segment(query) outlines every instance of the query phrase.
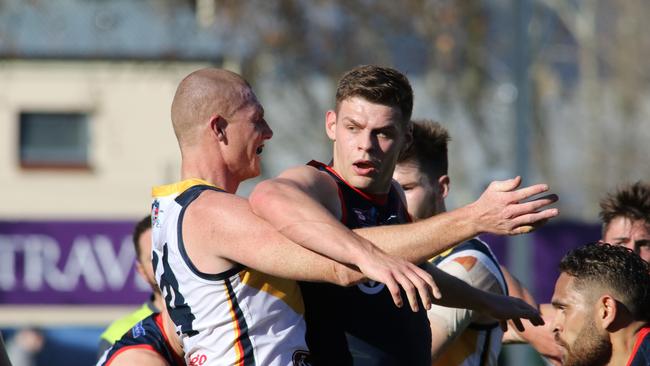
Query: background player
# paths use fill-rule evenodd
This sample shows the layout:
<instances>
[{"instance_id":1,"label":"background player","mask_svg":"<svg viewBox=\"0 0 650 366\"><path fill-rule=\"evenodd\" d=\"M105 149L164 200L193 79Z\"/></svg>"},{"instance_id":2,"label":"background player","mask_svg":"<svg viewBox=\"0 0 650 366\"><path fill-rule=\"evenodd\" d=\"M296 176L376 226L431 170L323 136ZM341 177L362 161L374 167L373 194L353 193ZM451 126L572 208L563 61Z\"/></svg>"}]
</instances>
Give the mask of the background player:
<instances>
[{"instance_id":1,"label":"background player","mask_svg":"<svg viewBox=\"0 0 650 366\"><path fill-rule=\"evenodd\" d=\"M625 185L614 193L611 193L601 200L600 204L601 208L600 215L603 225L603 241L611 244L622 245L638 253L646 262L650 262L650 185L644 182L635 182L637 183Z\"/></svg>"},{"instance_id":2,"label":"background player","mask_svg":"<svg viewBox=\"0 0 650 366\"><path fill-rule=\"evenodd\" d=\"M133 240L136 256L136 260L135 267L137 272L141 277L151 288L152 292L148 301L135 311L117 320L110 324L100 337L98 357L104 354L107 349L118 340L130 329L136 324L151 314L160 312L164 305L160 291L155 281L151 260L151 216L149 215L139 221L134 228L133 236Z\"/></svg>"},{"instance_id":3,"label":"background player","mask_svg":"<svg viewBox=\"0 0 650 366\"><path fill-rule=\"evenodd\" d=\"M175 333L174 326L164 306L160 312L153 313L138 322L100 356L97 366L128 366L132 365L145 366L179 366L186 365L183 358L183 351L179 340Z\"/></svg>"},{"instance_id":4,"label":"background player","mask_svg":"<svg viewBox=\"0 0 650 366\"><path fill-rule=\"evenodd\" d=\"M567 366L582 365L611 365L644 366L650 364L650 328L648 322L650 318L650 266L630 250L621 246L591 244L576 249L568 253L562 260L559 267L561 273L556 283L551 304L557 309L553 326L556 339L563 349L563 364Z\"/></svg>"},{"instance_id":5,"label":"background player","mask_svg":"<svg viewBox=\"0 0 650 366\"><path fill-rule=\"evenodd\" d=\"M449 193L450 181L448 174L448 159L447 146L450 138L447 130L439 124L431 121L418 120L413 122L413 141L400 155L393 177L404 190L409 213L414 220L422 220L446 211L445 199ZM501 339L502 331L494 321L484 315L469 309L443 307L434 305L428 312L432 334L432 356L434 364L447 365L495 365L501 348ZM498 293L506 293L510 290L510 295L522 298L536 307L535 302L525 289L501 267L486 243L476 239L472 239L437 257L433 261L439 268L461 279L477 288ZM556 360L560 355L560 349L554 342L550 327L537 327L527 326L522 336L548 357L550 353ZM508 332L517 332L514 327L509 327ZM511 292L514 287L516 295Z\"/></svg>"}]
</instances>

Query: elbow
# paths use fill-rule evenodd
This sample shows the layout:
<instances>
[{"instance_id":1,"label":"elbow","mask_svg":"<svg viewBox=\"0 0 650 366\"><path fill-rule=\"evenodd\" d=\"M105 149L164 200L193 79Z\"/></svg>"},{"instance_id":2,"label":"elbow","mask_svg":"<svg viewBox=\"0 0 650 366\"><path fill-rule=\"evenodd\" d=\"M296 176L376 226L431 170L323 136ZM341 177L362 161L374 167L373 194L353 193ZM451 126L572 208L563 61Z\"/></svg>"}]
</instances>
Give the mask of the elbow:
<instances>
[{"instance_id":1,"label":"elbow","mask_svg":"<svg viewBox=\"0 0 650 366\"><path fill-rule=\"evenodd\" d=\"M273 201L274 193L274 189L272 181L264 181L257 184L249 196L248 200L252 211L256 214L262 214L263 210L269 207Z\"/></svg>"},{"instance_id":2,"label":"elbow","mask_svg":"<svg viewBox=\"0 0 650 366\"><path fill-rule=\"evenodd\" d=\"M337 262L333 262L334 283L343 287L350 287L355 285L363 281L364 279L363 275L359 272L352 269L344 265Z\"/></svg>"}]
</instances>

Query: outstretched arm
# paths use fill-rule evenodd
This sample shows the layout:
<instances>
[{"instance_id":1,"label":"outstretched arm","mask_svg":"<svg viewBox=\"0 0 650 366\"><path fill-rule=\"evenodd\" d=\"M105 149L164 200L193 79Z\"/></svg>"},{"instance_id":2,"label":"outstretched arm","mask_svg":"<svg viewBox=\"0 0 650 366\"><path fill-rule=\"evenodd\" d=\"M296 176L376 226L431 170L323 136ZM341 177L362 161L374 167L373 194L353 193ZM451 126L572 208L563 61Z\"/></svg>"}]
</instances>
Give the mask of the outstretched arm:
<instances>
[{"instance_id":1,"label":"outstretched arm","mask_svg":"<svg viewBox=\"0 0 650 366\"><path fill-rule=\"evenodd\" d=\"M434 300L434 304L447 307L464 308L471 310L477 311L497 320L505 320L512 319L514 324L518 329L523 330L521 319L529 319L533 325L542 325L544 322L536 308L532 307L522 300L512 297L500 295L492 292L488 292L474 287L460 279L449 274L430 263L426 263L426 268L432 275L443 295L440 299Z\"/></svg>"},{"instance_id":2,"label":"outstretched arm","mask_svg":"<svg viewBox=\"0 0 650 366\"><path fill-rule=\"evenodd\" d=\"M369 240L389 254L397 256L415 263L421 263L459 243L486 232L502 235L515 235L530 232L549 219L558 215L558 210L553 208L544 208L558 200L556 195L549 195L527 201L533 197L548 190L547 185L541 184L517 189L522 181L519 177L509 180L492 182L477 201L458 209L436 215L430 218L409 224L357 229L358 234Z\"/></svg>"}]
</instances>

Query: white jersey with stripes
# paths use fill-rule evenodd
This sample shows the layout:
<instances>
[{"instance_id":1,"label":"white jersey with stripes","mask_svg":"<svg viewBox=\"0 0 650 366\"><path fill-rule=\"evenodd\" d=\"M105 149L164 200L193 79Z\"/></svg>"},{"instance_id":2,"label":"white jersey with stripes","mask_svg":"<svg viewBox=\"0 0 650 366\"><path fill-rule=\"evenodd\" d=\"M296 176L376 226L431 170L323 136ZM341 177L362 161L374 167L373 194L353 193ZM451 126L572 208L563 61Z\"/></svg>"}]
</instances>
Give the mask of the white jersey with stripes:
<instances>
[{"instance_id":1,"label":"white jersey with stripes","mask_svg":"<svg viewBox=\"0 0 650 366\"><path fill-rule=\"evenodd\" d=\"M307 365L307 347L305 341L304 307L300 291L295 281L276 278L238 265L225 272L214 274L200 272L187 255L181 229L185 210L204 190L224 191L200 179L191 179L174 184L153 188L152 221L153 236L152 257L156 280L160 287L167 307L183 344L187 364L192 366L225 365L249 366L256 365L288 366L295 365ZM215 245L227 245L215 237Z\"/></svg>"}]
</instances>

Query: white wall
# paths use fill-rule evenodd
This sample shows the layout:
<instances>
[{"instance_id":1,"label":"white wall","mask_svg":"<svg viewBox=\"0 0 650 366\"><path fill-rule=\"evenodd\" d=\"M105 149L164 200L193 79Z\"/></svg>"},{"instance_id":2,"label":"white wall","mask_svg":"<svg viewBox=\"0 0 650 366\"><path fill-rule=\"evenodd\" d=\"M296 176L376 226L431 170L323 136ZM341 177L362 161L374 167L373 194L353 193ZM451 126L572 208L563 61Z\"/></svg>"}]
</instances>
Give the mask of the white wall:
<instances>
[{"instance_id":1,"label":"white wall","mask_svg":"<svg viewBox=\"0 0 650 366\"><path fill-rule=\"evenodd\" d=\"M75 61L46 61L2 60L0 64L0 219L137 219L149 211L151 186L177 180L180 167L180 156L170 123L170 104L176 87L182 78L192 71L209 65L198 63ZM20 167L18 139L19 117L21 111L87 112L89 116L90 153L90 170L44 170L24 169Z\"/></svg>"}]
</instances>

